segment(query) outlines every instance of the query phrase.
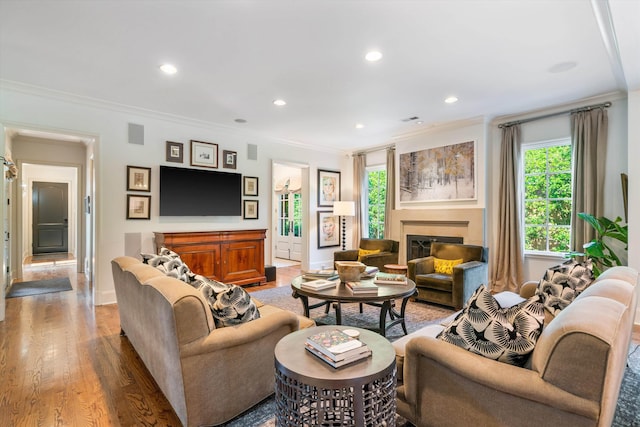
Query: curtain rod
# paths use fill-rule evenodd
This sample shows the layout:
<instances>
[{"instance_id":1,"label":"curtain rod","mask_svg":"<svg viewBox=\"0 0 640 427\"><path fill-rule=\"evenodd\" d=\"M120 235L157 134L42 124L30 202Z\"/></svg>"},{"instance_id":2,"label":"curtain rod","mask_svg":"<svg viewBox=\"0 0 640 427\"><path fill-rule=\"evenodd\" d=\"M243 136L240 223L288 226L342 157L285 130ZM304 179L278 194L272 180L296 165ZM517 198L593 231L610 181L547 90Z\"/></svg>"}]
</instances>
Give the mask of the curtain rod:
<instances>
[{"instance_id":1,"label":"curtain rod","mask_svg":"<svg viewBox=\"0 0 640 427\"><path fill-rule=\"evenodd\" d=\"M391 148L395 148L395 144L390 144L392 145L383 146L369 149L365 150L361 150L353 153L351 157L361 154L365 154L373 152L387 150Z\"/></svg>"},{"instance_id":2,"label":"curtain rod","mask_svg":"<svg viewBox=\"0 0 640 427\"><path fill-rule=\"evenodd\" d=\"M606 103L597 104L589 106L548 114L540 116L519 120L503 123L498 125L498 129L499 128L509 127L515 125L548 118L566 114L570 114L584 111L588 111L599 108L608 108L613 104L610 102L604 102Z\"/></svg>"}]
</instances>

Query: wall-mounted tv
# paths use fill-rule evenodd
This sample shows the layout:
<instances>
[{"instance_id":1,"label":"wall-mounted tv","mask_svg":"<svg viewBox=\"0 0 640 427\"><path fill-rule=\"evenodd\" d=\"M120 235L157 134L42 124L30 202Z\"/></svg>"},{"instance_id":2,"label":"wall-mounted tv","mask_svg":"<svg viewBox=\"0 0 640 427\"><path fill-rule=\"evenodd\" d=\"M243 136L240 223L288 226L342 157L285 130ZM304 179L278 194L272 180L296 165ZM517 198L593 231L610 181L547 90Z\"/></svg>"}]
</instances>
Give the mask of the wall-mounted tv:
<instances>
[{"instance_id":1,"label":"wall-mounted tv","mask_svg":"<svg viewBox=\"0 0 640 427\"><path fill-rule=\"evenodd\" d=\"M206 170L160 166L160 216L240 216L242 212L242 203L241 174Z\"/></svg>"}]
</instances>

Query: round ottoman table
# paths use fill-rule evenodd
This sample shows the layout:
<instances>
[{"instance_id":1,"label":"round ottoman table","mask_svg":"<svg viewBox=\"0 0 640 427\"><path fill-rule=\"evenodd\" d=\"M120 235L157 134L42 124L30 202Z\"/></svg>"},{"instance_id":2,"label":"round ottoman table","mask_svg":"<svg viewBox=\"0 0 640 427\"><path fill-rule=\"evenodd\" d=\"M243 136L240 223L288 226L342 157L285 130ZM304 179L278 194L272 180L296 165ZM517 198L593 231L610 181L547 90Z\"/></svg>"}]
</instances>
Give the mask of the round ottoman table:
<instances>
[{"instance_id":1,"label":"round ottoman table","mask_svg":"<svg viewBox=\"0 0 640 427\"><path fill-rule=\"evenodd\" d=\"M368 426L395 425L396 409L396 370L394 349L388 340L374 332L359 328L331 325L296 331L282 338L275 347L276 384L275 389L276 411L277 426L329 425L352 426ZM334 368L305 349L306 338L320 331L333 329L355 329L360 332L359 339L371 349L372 356L338 368Z\"/></svg>"}]
</instances>

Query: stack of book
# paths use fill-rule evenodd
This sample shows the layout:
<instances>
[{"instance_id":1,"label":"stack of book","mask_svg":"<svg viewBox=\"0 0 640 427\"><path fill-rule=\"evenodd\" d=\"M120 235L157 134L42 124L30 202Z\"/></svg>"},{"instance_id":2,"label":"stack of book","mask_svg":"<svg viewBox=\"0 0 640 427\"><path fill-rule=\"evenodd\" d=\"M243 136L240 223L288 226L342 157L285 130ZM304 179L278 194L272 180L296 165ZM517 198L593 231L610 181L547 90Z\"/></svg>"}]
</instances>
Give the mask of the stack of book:
<instances>
[{"instance_id":1,"label":"stack of book","mask_svg":"<svg viewBox=\"0 0 640 427\"><path fill-rule=\"evenodd\" d=\"M361 274L360 278L363 279L372 279L376 276L374 275L379 272L379 268L374 266L365 266L365 271Z\"/></svg>"},{"instance_id":2,"label":"stack of book","mask_svg":"<svg viewBox=\"0 0 640 427\"><path fill-rule=\"evenodd\" d=\"M379 284L398 284L403 285L407 283L407 279L405 275L401 274L386 273L382 272L377 272L374 279L374 283Z\"/></svg>"},{"instance_id":3,"label":"stack of book","mask_svg":"<svg viewBox=\"0 0 640 427\"><path fill-rule=\"evenodd\" d=\"M306 350L313 354L331 366L337 368L371 356L371 351L366 344L356 338L352 337L337 329L320 332L310 336L306 339L305 346Z\"/></svg>"},{"instance_id":4,"label":"stack of book","mask_svg":"<svg viewBox=\"0 0 640 427\"><path fill-rule=\"evenodd\" d=\"M339 276L337 271L332 269L319 269L315 270L310 270L303 272L302 278L312 280L320 279L331 280L337 279Z\"/></svg>"},{"instance_id":5,"label":"stack of book","mask_svg":"<svg viewBox=\"0 0 640 427\"><path fill-rule=\"evenodd\" d=\"M358 281L356 282L346 282L345 287L354 294L378 294L378 289L377 285L370 281Z\"/></svg>"},{"instance_id":6,"label":"stack of book","mask_svg":"<svg viewBox=\"0 0 640 427\"><path fill-rule=\"evenodd\" d=\"M315 291L320 290L336 287L338 280L315 279L317 280L312 280L303 282L299 285L302 289L315 290Z\"/></svg>"}]
</instances>

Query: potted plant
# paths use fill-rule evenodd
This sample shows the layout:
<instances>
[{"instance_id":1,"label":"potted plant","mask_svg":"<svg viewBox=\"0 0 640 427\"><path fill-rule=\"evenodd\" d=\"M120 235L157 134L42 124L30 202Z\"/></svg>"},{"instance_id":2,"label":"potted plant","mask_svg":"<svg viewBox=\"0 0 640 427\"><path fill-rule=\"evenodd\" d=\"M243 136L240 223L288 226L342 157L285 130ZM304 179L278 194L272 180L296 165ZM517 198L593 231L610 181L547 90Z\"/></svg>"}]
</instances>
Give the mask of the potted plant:
<instances>
[{"instance_id":1,"label":"potted plant","mask_svg":"<svg viewBox=\"0 0 640 427\"><path fill-rule=\"evenodd\" d=\"M624 250L626 251L628 247L628 225L621 225L622 220L619 216L613 221L605 217L596 217L587 213L581 212L577 216L585 221L595 229L596 233L596 237L589 242L583 245L584 252L573 252L569 254L570 257L583 256L592 261L594 277L597 277L605 270L610 267L624 265L619 257L614 251L610 243L606 243L605 239L610 242L611 239L621 242L625 245Z\"/></svg>"}]
</instances>

